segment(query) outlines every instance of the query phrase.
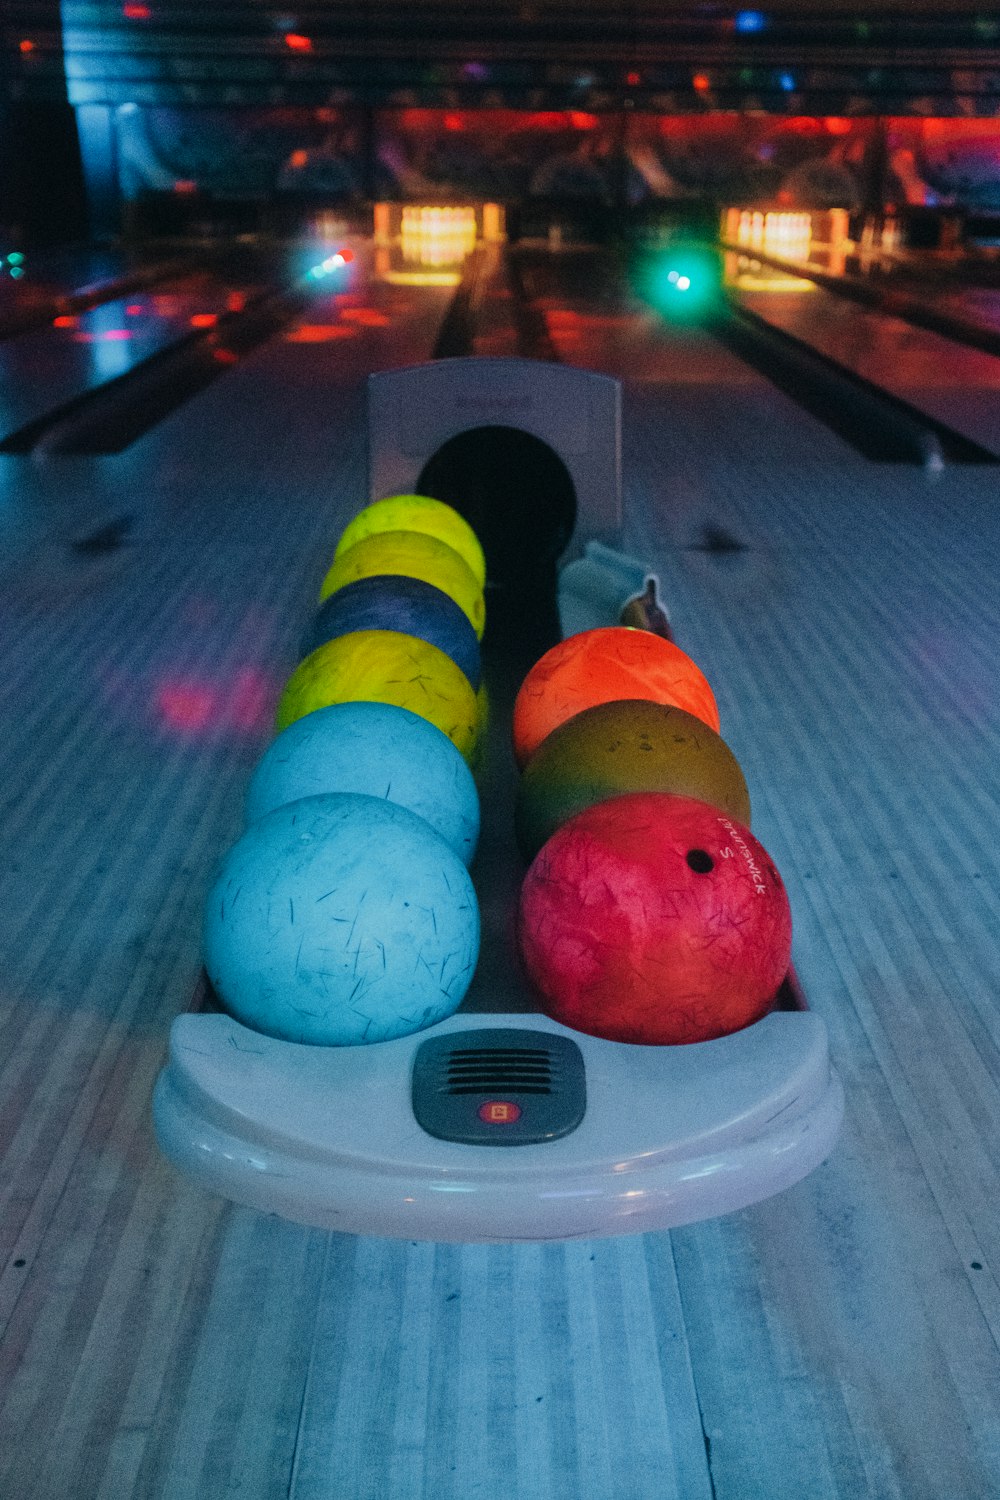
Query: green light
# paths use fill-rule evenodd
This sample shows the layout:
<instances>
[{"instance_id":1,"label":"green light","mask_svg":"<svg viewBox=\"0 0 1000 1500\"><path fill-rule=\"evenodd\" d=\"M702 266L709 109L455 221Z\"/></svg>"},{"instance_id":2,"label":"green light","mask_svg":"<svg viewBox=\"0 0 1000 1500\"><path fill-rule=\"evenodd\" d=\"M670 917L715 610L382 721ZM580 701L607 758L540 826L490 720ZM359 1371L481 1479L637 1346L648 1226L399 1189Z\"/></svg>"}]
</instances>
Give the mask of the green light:
<instances>
[{"instance_id":1,"label":"green light","mask_svg":"<svg viewBox=\"0 0 1000 1500\"><path fill-rule=\"evenodd\" d=\"M650 302L662 313L669 316L685 316L698 313L716 296L720 281L718 258L708 250L702 250L686 245L670 249L657 256L646 270L645 291Z\"/></svg>"},{"instance_id":2,"label":"green light","mask_svg":"<svg viewBox=\"0 0 1000 1500\"><path fill-rule=\"evenodd\" d=\"M20 278L25 274L24 270L21 266L15 265L10 267L10 271L9 274L14 278Z\"/></svg>"},{"instance_id":3,"label":"green light","mask_svg":"<svg viewBox=\"0 0 1000 1500\"><path fill-rule=\"evenodd\" d=\"M9 263L13 266L20 266L24 261L25 257L23 253L17 252L11 252L7 258Z\"/></svg>"}]
</instances>

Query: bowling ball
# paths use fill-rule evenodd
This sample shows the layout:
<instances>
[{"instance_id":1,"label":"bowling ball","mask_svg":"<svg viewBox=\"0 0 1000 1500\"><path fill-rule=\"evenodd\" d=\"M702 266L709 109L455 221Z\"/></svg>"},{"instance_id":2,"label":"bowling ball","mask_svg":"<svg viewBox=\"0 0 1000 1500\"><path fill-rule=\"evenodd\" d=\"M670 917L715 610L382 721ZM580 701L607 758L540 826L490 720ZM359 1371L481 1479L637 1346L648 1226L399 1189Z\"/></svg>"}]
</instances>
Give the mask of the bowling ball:
<instances>
[{"instance_id":1,"label":"bowling ball","mask_svg":"<svg viewBox=\"0 0 1000 1500\"><path fill-rule=\"evenodd\" d=\"M569 1027L603 1038L647 1045L693 1043L721 1037L751 1024L770 1011L790 963L791 918L784 886L767 852L743 825L702 801L663 793L636 793L595 804L563 824L535 857L523 883L519 909L519 940L527 972L543 996L546 1013Z\"/></svg>"},{"instance_id":2,"label":"bowling ball","mask_svg":"<svg viewBox=\"0 0 1000 1500\"><path fill-rule=\"evenodd\" d=\"M524 858L529 862L560 825L589 805L631 792L656 791L694 797L724 810L739 823L750 824L750 799L738 761L723 740L701 720L679 708L644 700L616 700L583 711L566 720L546 737L526 765L518 791L515 814L518 843Z\"/></svg>"},{"instance_id":3,"label":"bowling ball","mask_svg":"<svg viewBox=\"0 0 1000 1500\"><path fill-rule=\"evenodd\" d=\"M451 657L467 676L474 689L480 685L480 651L475 632L468 618L448 594L421 579L399 575L374 575L346 585L328 597L320 607L304 644L303 656L333 638L354 631L374 629L399 631L430 642Z\"/></svg>"},{"instance_id":4,"label":"bowling ball","mask_svg":"<svg viewBox=\"0 0 1000 1500\"><path fill-rule=\"evenodd\" d=\"M293 672L279 702L275 726L279 733L308 713L335 703L371 701L393 704L417 714L445 733L467 760L476 745L478 726L477 698L466 676L446 654L433 645L403 633L387 631L360 631L341 636L315 649Z\"/></svg>"},{"instance_id":5,"label":"bowling ball","mask_svg":"<svg viewBox=\"0 0 1000 1500\"><path fill-rule=\"evenodd\" d=\"M427 496L403 494L384 498L367 506L353 518L346 528L337 547L336 557L367 536L388 531L412 531L425 533L445 542L462 556L481 587L485 586L486 568L483 550L475 531L453 506Z\"/></svg>"},{"instance_id":6,"label":"bowling ball","mask_svg":"<svg viewBox=\"0 0 1000 1500\"><path fill-rule=\"evenodd\" d=\"M571 635L547 651L528 672L517 695L513 715L514 754L522 768L548 734L571 716L601 703L626 699L644 699L681 708L719 731L719 718L714 695L703 673L691 659L672 642L644 630L616 626L598 628Z\"/></svg>"},{"instance_id":7,"label":"bowling ball","mask_svg":"<svg viewBox=\"0 0 1000 1500\"><path fill-rule=\"evenodd\" d=\"M479 913L471 878L455 852L418 815L385 799L345 793L308 797L274 809L252 824L221 862L205 907L204 951L207 973L222 1003L241 1023L290 1042L337 1045L383 1041L415 1032L452 1014L465 996L479 953Z\"/></svg>"},{"instance_id":8,"label":"bowling ball","mask_svg":"<svg viewBox=\"0 0 1000 1500\"><path fill-rule=\"evenodd\" d=\"M306 797L325 793L350 792L385 798L424 818L467 865L475 853L480 821L478 793L471 772L455 745L433 723L403 708L378 702L349 702L318 709L296 720L274 740L257 765L247 793L245 816L248 825L278 806Z\"/></svg>"},{"instance_id":9,"label":"bowling ball","mask_svg":"<svg viewBox=\"0 0 1000 1500\"><path fill-rule=\"evenodd\" d=\"M395 531L379 533L363 539L338 555L328 571L321 588L320 601L324 600L346 585L359 579L379 575L400 575L420 579L440 589L454 600L470 620L478 639L482 638L485 621L485 606L482 588L461 556L447 544L434 537L418 532Z\"/></svg>"}]
</instances>

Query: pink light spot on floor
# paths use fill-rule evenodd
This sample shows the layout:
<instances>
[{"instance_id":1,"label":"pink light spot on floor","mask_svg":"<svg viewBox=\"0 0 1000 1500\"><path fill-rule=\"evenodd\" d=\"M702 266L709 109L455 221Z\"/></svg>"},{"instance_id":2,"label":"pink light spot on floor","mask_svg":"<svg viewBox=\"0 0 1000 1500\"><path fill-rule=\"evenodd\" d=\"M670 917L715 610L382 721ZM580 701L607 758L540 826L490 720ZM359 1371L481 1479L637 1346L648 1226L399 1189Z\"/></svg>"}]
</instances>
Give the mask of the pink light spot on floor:
<instances>
[{"instance_id":1,"label":"pink light spot on floor","mask_svg":"<svg viewBox=\"0 0 1000 1500\"><path fill-rule=\"evenodd\" d=\"M218 694L211 685L195 681L172 680L160 685L155 696L156 710L163 723L169 728L186 733L196 733L204 729L212 722L217 708Z\"/></svg>"},{"instance_id":2,"label":"pink light spot on floor","mask_svg":"<svg viewBox=\"0 0 1000 1500\"><path fill-rule=\"evenodd\" d=\"M235 730L250 734L262 732L272 727L279 687L257 668L249 667L236 674L224 715Z\"/></svg>"}]
</instances>

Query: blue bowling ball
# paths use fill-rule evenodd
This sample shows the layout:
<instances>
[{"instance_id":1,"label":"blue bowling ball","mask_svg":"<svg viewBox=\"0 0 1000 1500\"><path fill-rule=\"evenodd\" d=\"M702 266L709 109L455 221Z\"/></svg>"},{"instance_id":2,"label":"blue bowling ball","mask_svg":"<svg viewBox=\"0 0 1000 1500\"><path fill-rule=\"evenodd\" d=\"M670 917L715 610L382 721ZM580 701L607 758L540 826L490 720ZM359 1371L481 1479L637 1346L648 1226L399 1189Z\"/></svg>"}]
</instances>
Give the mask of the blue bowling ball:
<instances>
[{"instance_id":1,"label":"blue bowling ball","mask_svg":"<svg viewBox=\"0 0 1000 1500\"><path fill-rule=\"evenodd\" d=\"M390 630L417 637L437 647L456 663L476 691L480 681L480 650L475 631L465 613L448 594L421 579L387 573L363 578L343 586L325 600L316 615L302 646L302 658L328 641L347 633L371 630Z\"/></svg>"},{"instance_id":2,"label":"blue bowling ball","mask_svg":"<svg viewBox=\"0 0 1000 1500\"><path fill-rule=\"evenodd\" d=\"M203 956L209 977L223 1005L243 1024L285 1041L335 1046L377 1042L407 1035L444 1019L458 1008L471 980L478 957L480 930L478 905L469 873L453 850L416 814L384 799L353 794L330 794L302 799L277 808L253 823L223 859L206 901Z\"/></svg>"},{"instance_id":3,"label":"blue bowling ball","mask_svg":"<svg viewBox=\"0 0 1000 1500\"><path fill-rule=\"evenodd\" d=\"M247 793L245 818L248 825L278 806L307 796L335 792L349 792L379 797L405 807L425 819L468 865L475 852L481 821L476 783L467 763L450 739L430 721L404 708L378 702L362 701L336 704L313 711L296 720L273 741L256 767Z\"/></svg>"}]
</instances>

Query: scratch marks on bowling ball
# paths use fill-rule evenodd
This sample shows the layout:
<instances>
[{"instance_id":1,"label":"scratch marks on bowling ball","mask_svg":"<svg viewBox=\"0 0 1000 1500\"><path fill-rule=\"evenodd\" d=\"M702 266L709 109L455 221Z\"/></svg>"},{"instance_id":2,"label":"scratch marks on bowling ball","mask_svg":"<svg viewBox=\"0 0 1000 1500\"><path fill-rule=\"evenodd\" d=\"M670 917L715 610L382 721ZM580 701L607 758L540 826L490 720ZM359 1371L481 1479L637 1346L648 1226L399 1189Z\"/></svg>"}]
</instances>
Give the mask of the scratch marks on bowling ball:
<instances>
[{"instance_id":1,"label":"scratch marks on bowling ball","mask_svg":"<svg viewBox=\"0 0 1000 1500\"><path fill-rule=\"evenodd\" d=\"M134 518L127 514L115 518L81 538L70 542L70 550L75 554L82 557L96 557L109 554L120 549L132 528Z\"/></svg>"}]
</instances>

